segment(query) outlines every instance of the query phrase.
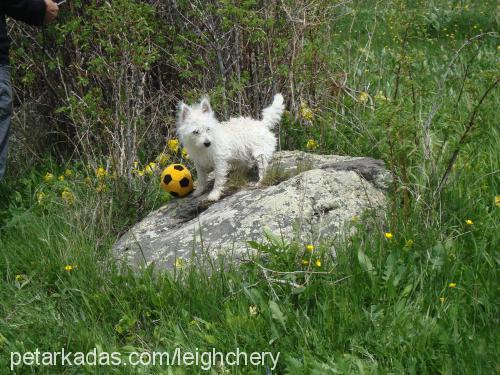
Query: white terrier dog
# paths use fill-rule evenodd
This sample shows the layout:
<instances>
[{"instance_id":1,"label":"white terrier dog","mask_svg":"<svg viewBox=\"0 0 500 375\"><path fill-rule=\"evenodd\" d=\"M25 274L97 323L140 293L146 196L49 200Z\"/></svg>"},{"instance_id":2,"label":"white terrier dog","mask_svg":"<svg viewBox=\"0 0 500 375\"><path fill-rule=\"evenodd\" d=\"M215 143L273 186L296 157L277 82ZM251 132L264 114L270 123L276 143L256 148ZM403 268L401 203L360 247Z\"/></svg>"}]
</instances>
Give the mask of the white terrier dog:
<instances>
[{"instance_id":1,"label":"white terrier dog","mask_svg":"<svg viewBox=\"0 0 500 375\"><path fill-rule=\"evenodd\" d=\"M216 201L220 199L230 166L250 168L257 164L260 184L264 176L266 169L276 148L277 140L271 130L280 120L284 110L283 98L282 94L276 94L272 105L264 109L260 121L245 117L233 118L226 122L219 123L212 110L208 98L203 98L198 105L189 106L181 102L179 106L177 125L177 131L181 141L195 165L198 178L198 184L193 196L200 196L207 188L208 173L214 169L215 184L207 199L211 201Z\"/></svg>"}]
</instances>

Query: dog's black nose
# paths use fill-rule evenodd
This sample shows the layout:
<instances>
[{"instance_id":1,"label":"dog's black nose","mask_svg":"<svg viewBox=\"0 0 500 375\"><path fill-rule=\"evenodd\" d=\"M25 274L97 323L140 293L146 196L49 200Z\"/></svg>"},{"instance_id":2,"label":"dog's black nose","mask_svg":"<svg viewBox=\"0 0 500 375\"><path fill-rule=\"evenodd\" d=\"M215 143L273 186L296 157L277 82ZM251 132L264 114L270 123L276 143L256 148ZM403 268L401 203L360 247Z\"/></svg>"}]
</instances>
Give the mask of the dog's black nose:
<instances>
[{"instance_id":1,"label":"dog's black nose","mask_svg":"<svg viewBox=\"0 0 500 375\"><path fill-rule=\"evenodd\" d=\"M211 144L211 142L209 141L205 142L204 143L205 147L209 147Z\"/></svg>"}]
</instances>

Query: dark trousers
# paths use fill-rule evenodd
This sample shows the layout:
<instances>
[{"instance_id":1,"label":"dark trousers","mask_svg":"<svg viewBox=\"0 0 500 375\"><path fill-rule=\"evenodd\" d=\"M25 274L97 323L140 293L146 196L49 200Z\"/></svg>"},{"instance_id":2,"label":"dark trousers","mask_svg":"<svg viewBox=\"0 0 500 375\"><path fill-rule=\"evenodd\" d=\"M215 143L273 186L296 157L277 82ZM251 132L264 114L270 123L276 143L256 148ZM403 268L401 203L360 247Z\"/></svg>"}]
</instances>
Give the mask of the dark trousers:
<instances>
[{"instance_id":1,"label":"dark trousers","mask_svg":"<svg viewBox=\"0 0 500 375\"><path fill-rule=\"evenodd\" d=\"M1 181L5 173L7 160L8 142L10 128L12 109L12 91L10 77L10 67L5 65L0 65L0 179Z\"/></svg>"}]
</instances>

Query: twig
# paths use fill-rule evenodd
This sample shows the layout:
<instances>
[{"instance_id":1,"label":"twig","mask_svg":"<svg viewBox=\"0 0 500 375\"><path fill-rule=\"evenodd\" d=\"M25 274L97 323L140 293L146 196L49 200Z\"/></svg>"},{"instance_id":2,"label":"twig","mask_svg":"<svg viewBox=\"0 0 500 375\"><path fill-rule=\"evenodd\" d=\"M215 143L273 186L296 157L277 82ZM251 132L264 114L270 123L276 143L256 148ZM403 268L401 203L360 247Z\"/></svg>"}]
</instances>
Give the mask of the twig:
<instances>
[{"instance_id":1,"label":"twig","mask_svg":"<svg viewBox=\"0 0 500 375\"><path fill-rule=\"evenodd\" d=\"M225 297L222 301L224 303L228 300L232 298L236 295L240 293L244 290L254 287L258 285L263 281L261 280L257 281L257 282L239 289L239 290L236 291L231 293L229 296Z\"/></svg>"},{"instance_id":2,"label":"twig","mask_svg":"<svg viewBox=\"0 0 500 375\"><path fill-rule=\"evenodd\" d=\"M263 269L263 273L264 277L266 280L273 295L276 300L279 300L279 298L271 283L271 279L268 276L268 271L265 269Z\"/></svg>"},{"instance_id":3,"label":"twig","mask_svg":"<svg viewBox=\"0 0 500 375\"><path fill-rule=\"evenodd\" d=\"M276 283L288 285L293 287L294 288L299 288L303 287L306 283L300 285L292 281L279 279L272 278L268 278L270 279L268 280Z\"/></svg>"},{"instance_id":4,"label":"twig","mask_svg":"<svg viewBox=\"0 0 500 375\"><path fill-rule=\"evenodd\" d=\"M481 98L471 114L468 124L457 145L449 161L446 169L440 181L435 193L435 196L439 195L445 184L447 180L461 148L461 147L465 142L467 135L471 131L475 124L475 119L477 115L479 108L491 90L492 90L497 86L500 81L500 78L497 78L488 88L483 94Z\"/></svg>"}]
</instances>

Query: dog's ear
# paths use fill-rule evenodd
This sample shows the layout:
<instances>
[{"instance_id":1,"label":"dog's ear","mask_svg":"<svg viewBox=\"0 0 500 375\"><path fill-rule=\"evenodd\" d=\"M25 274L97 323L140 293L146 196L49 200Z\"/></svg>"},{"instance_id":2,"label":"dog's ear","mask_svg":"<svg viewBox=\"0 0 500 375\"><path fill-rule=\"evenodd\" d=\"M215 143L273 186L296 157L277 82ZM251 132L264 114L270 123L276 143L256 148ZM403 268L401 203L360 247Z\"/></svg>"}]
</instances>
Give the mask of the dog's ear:
<instances>
[{"instance_id":1,"label":"dog's ear","mask_svg":"<svg viewBox=\"0 0 500 375\"><path fill-rule=\"evenodd\" d=\"M212 111L212 109L210 105L208 97L203 97L200 103L200 106L202 113L211 113Z\"/></svg>"},{"instance_id":2,"label":"dog's ear","mask_svg":"<svg viewBox=\"0 0 500 375\"><path fill-rule=\"evenodd\" d=\"M180 102L178 106L178 117L181 122L185 121L190 112L191 111L189 106L182 102Z\"/></svg>"}]
</instances>

